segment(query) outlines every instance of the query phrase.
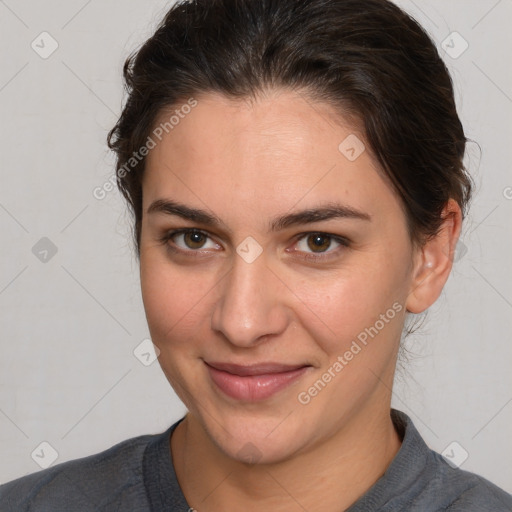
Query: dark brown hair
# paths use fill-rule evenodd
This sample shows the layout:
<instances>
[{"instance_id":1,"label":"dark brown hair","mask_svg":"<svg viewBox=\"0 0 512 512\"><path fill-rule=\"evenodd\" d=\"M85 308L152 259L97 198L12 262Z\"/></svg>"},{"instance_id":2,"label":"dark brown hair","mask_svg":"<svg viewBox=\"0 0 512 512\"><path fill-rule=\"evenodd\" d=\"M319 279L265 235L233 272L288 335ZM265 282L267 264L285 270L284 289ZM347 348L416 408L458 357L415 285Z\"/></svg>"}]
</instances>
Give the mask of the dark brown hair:
<instances>
[{"instance_id":1,"label":"dark brown hair","mask_svg":"<svg viewBox=\"0 0 512 512\"><path fill-rule=\"evenodd\" d=\"M134 217L134 239L139 256L142 213L142 176L146 159L132 157L146 144L157 117L165 110L186 102L188 98L210 92L217 92L233 99L251 99L266 89L285 88L306 93L313 100L327 101L336 111L354 113L362 124L365 140L401 199L412 241L420 243L437 232L440 226L442 209L451 197L458 202L464 215L472 190L472 182L463 165L466 140L456 109L451 78L431 39L417 22L388 0L193 0L179 2L170 9L152 37L127 59L124 66L125 85L128 95L120 118L108 137L108 145L117 155L116 171L118 187L128 202Z\"/></svg>"}]
</instances>

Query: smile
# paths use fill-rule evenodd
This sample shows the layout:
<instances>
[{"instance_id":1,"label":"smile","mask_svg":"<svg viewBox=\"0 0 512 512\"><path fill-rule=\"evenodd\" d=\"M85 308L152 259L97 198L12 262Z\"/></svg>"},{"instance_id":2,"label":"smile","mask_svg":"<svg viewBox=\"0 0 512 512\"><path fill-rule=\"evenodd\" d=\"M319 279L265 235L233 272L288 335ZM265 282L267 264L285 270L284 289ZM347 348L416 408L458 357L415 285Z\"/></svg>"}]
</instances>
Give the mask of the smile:
<instances>
[{"instance_id":1,"label":"smile","mask_svg":"<svg viewBox=\"0 0 512 512\"><path fill-rule=\"evenodd\" d=\"M226 395L236 400L255 402L267 399L285 388L300 378L312 366L306 365L297 365L293 366L274 363L268 363L246 366L236 365L228 363L205 363L212 381L218 389Z\"/></svg>"}]
</instances>

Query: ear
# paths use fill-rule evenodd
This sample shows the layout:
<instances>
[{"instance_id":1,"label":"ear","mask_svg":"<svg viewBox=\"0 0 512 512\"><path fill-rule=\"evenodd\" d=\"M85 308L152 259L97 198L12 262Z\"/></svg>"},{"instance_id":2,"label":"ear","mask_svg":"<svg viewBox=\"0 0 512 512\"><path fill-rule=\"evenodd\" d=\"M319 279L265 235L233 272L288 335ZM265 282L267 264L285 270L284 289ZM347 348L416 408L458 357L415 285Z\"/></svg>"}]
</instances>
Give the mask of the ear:
<instances>
[{"instance_id":1,"label":"ear","mask_svg":"<svg viewBox=\"0 0 512 512\"><path fill-rule=\"evenodd\" d=\"M416 250L413 275L409 292L406 302L406 310L413 313L421 313L433 304L439 296L450 274L452 267L456 245L460 234L462 219L461 209L455 200L451 199L446 204L441 215L443 220L439 232L422 246Z\"/></svg>"}]
</instances>

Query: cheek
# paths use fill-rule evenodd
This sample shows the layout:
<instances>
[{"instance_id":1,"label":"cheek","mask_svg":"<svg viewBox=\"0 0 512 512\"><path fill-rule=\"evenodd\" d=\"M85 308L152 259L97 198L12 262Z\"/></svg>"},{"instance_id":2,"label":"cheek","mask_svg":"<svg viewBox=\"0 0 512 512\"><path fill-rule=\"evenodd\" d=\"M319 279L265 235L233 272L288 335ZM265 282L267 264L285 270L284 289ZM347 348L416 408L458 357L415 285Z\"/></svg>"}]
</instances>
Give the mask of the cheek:
<instances>
[{"instance_id":1,"label":"cheek","mask_svg":"<svg viewBox=\"0 0 512 512\"><path fill-rule=\"evenodd\" d=\"M195 370L201 355L201 340L206 340L209 314L206 310L208 299L207 295L213 284L208 285L206 280L174 268L158 256L153 258L141 258L141 287L147 321L152 341L160 351L158 362L167 379L180 398L190 409L195 404L190 394L190 388L201 388L201 373Z\"/></svg>"},{"instance_id":2,"label":"cheek","mask_svg":"<svg viewBox=\"0 0 512 512\"><path fill-rule=\"evenodd\" d=\"M385 254L374 254L339 272L319 279L297 280L295 285L291 287L296 298L296 314L303 327L328 356L332 359L350 347L353 340L373 339L377 329L379 339L397 340L401 333L403 321L403 304L406 296L407 284L406 260L402 261L391 259Z\"/></svg>"},{"instance_id":3,"label":"cheek","mask_svg":"<svg viewBox=\"0 0 512 512\"><path fill-rule=\"evenodd\" d=\"M141 289L147 320L153 343L160 349L163 357L170 347L179 350L182 346L193 350L193 335L207 319L208 297L213 285L213 280L207 274L178 269L167 262L158 254L148 254L143 256L141 252Z\"/></svg>"}]
</instances>

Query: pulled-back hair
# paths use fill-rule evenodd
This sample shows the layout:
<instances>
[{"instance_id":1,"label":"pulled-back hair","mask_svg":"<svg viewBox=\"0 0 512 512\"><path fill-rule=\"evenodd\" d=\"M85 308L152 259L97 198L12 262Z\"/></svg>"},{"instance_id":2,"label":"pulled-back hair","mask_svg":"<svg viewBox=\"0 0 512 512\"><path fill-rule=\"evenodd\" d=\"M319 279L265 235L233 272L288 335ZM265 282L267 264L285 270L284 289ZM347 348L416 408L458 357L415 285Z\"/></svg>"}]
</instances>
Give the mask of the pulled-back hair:
<instances>
[{"instance_id":1,"label":"pulled-back hair","mask_svg":"<svg viewBox=\"0 0 512 512\"><path fill-rule=\"evenodd\" d=\"M157 118L162 111L184 104L192 97L215 91L233 99L254 99L267 89L285 88L303 93L313 100L328 102L337 112L350 114L360 121L367 146L372 151L390 182L401 199L412 242L421 243L439 231L442 209L451 197L457 201L464 215L472 190L472 182L463 165L466 140L456 109L451 78L433 42L417 22L388 0L190 0L174 4L151 38L124 62L124 78L128 96L120 118L108 137L108 145L117 155L116 171L118 187L127 201L134 216L134 239L139 255L142 214L142 177L145 165L145 158L133 159L133 154L145 145ZM128 168L126 164L131 158L133 164Z\"/></svg>"}]
</instances>

